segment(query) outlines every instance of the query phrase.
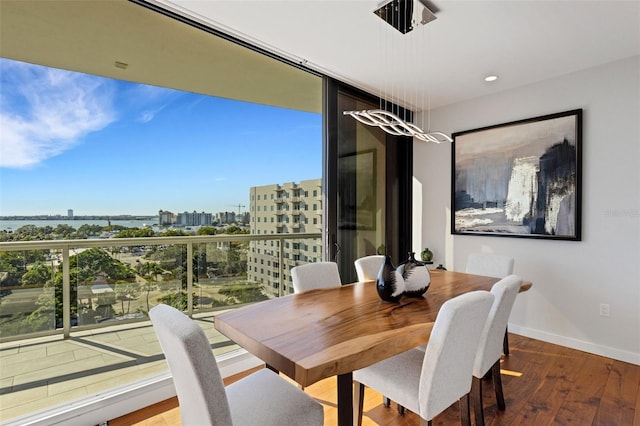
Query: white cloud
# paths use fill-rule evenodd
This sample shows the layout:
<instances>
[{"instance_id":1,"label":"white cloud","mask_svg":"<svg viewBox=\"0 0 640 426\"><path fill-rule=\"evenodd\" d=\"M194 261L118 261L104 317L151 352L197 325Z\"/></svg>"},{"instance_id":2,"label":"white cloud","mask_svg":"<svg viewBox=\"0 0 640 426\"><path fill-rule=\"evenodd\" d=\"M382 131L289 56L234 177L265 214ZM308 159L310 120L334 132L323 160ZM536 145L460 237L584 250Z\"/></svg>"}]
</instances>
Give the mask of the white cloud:
<instances>
[{"instance_id":1,"label":"white cloud","mask_svg":"<svg viewBox=\"0 0 640 426\"><path fill-rule=\"evenodd\" d=\"M111 81L102 78L2 59L0 63L2 74L2 100L0 114L0 167L17 168L30 168L75 146L87 134L103 129L116 119L112 105L114 93Z\"/></svg>"}]
</instances>

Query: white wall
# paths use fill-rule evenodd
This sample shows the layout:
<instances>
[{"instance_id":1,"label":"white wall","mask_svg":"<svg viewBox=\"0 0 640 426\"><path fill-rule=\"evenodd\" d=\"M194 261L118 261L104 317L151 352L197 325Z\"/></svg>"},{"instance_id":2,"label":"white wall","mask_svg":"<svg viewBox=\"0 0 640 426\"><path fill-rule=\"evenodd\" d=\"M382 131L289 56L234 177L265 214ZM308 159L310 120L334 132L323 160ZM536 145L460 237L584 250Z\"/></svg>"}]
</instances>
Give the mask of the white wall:
<instances>
[{"instance_id":1,"label":"white wall","mask_svg":"<svg viewBox=\"0 0 640 426\"><path fill-rule=\"evenodd\" d=\"M450 133L579 108L583 109L583 163L582 242L457 235L452 237L450 230L451 145L414 143L414 251L428 246L434 251L435 261L452 270L463 270L469 253L479 251L511 254L515 259L514 273L534 283L531 291L519 295L510 318L509 328L511 332L640 365L640 55L538 83L434 110L431 114L431 128ZM601 303L610 304L610 317L600 317Z\"/></svg>"}]
</instances>

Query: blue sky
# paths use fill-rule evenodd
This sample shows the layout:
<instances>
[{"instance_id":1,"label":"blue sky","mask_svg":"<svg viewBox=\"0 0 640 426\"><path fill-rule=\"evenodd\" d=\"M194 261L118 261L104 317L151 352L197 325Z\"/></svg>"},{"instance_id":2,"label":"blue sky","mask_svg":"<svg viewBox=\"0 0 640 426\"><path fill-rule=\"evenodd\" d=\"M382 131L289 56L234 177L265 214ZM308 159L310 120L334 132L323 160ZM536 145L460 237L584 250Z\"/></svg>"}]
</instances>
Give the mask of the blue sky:
<instances>
[{"instance_id":1,"label":"blue sky","mask_svg":"<svg viewBox=\"0 0 640 426\"><path fill-rule=\"evenodd\" d=\"M236 211L239 203L249 207L249 187L321 178L321 115L235 101L126 82L0 59L0 216L48 214L66 215L67 209L73 209L75 215L123 214L154 215L160 209L178 212L197 210L206 212Z\"/></svg>"}]
</instances>

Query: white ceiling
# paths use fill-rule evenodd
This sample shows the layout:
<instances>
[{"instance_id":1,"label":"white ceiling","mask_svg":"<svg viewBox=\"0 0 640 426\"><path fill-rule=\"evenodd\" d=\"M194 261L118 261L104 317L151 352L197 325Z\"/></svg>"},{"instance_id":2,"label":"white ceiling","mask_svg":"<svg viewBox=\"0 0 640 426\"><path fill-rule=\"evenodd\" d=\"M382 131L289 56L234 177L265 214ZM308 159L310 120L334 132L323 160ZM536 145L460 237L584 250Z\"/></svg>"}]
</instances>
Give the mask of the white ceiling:
<instances>
[{"instance_id":1,"label":"white ceiling","mask_svg":"<svg viewBox=\"0 0 640 426\"><path fill-rule=\"evenodd\" d=\"M387 1L371 0L340 1L334 0L266 0L256 1L234 0L152 0L156 3L298 62L376 94L400 96L405 99L404 104L420 110L429 103L433 108L533 83L579 70L640 54L640 1L481 1L435 0L431 3L437 10L437 20L404 35L382 21L372 12ZM500 78L494 84L483 81L486 74L497 74Z\"/></svg>"},{"instance_id":2,"label":"white ceiling","mask_svg":"<svg viewBox=\"0 0 640 426\"><path fill-rule=\"evenodd\" d=\"M640 54L640 0L620 1L524 1L516 0L484 1L432 0L438 19L403 36L373 13L385 0L146 0L151 3L174 11L308 67L384 97L402 97L403 101L394 100L417 111L449 104L541 81L560 75ZM321 112L321 79L126 0L40 1L0 0L0 57L125 80L307 111ZM489 73L499 74L499 80L490 84L482 79ZM129 63L126 71L114 66L116 61Z\"/></svg>"}]
</instances>

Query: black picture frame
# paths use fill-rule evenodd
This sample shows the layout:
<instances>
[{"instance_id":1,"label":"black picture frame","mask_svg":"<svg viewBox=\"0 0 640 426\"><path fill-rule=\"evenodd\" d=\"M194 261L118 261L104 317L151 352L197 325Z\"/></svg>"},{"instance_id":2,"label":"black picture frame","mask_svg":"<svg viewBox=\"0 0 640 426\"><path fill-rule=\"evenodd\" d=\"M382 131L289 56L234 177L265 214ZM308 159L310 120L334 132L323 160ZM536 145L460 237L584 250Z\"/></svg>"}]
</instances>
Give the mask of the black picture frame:
<instances>
[{"instance_id":1,"label":"black picture frame","mask_svg":"<svg viewBox=\"0 0 640 426\"><path fill-rule=\"evenodd\" d=\"M582 108L568 111L453 133L451 191L451 234L531 238L581 241L582 167Z\"/></svg>"}]
</instances>

